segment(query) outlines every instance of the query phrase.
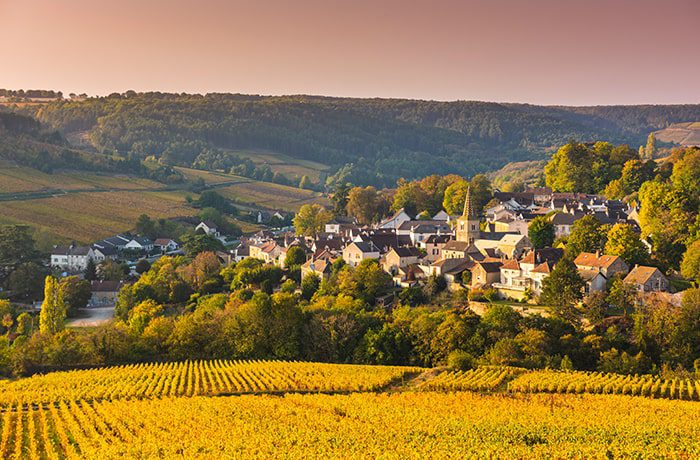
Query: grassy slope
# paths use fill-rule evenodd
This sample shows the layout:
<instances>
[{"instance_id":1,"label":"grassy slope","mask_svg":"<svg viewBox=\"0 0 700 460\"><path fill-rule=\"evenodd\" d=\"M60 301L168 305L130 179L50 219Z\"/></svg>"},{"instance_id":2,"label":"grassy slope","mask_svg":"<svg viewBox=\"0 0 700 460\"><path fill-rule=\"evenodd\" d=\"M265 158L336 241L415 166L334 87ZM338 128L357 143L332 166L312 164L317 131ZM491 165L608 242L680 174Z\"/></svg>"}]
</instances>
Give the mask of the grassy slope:
<instances>
[{"instance_id":1,"label":"grassy slope","mask_svg":"<svg viewBox=\"0 0 700 460\"><path fill-rule=\"evenodd\" d=\"M193 193L183 190L163 190L164 185L150 180L118 175L105 175L83 172L67 172L48 174L26 167L0 161L0 197L10 200L0 202L0 224L27 224L37 229L53 243L72 241L88 243L132 228L138 216L145 213L154 218L172 217L197 214L197 210L187 205L185 197L189 195L196 197ZM222 173L179 168L188 179L202 177L207 185L213 185L218 192L237 203L242 208L247 210L259 207L295 212L301 205L314 202L327 203L326 199L314 192ZM36 199L13 199L12 193L42 192L48 190L64 190L68 194ZM257 225L236 221L244 232L253 232L259 229ZM113 189L109 191L97 191L92 189Z\"/></svg>"}]
</instances>

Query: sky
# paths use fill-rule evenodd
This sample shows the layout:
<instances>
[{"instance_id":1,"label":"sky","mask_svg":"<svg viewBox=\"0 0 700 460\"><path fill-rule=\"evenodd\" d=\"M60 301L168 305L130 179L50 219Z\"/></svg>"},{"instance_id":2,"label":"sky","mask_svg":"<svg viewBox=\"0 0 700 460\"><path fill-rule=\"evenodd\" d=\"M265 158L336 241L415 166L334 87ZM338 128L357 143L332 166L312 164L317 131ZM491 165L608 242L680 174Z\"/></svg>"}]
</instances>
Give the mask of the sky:
<instances>
[{"instance_id":1,"label":"sky","mask_svg":"<svg viewBox=\"0 0 700 460\"><path fill-rule=\"evenodd\" d=\"M667 103L700 103L700 39L696 30L700 21L700 0L431 0L286 0L0 0L0 89L49 89L98 95L129 90L200 93L217 92L276 95L295 94L447 100L477 100L555 105L589 105Z\"/></svg>"}]
</instances>

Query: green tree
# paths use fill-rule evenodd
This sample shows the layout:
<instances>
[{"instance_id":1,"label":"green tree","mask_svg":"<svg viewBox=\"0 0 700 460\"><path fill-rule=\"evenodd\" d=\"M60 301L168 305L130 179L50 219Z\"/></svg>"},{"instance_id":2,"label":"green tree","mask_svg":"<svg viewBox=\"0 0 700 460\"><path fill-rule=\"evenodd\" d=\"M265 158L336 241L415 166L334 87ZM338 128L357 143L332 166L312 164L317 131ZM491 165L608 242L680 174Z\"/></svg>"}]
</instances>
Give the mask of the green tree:
<instances>
[{"instance_id":1,"label":"green tree","mask_svg":"<svg viewBox=\"0 0 700 460\"><path fill-rule=\"evenodd\" d=\"M683 257L681 264L681 274L687 279L695 281L696 285L700 283L700 239L693 242L687 249Z\"/></svg>"},{"instance_id":2,"label":"green tree","mask_svg":"<svg viewBox=\"0 0 700 460\"><path fill-rule=\"evenodd\" d=\"M630 225L624 224L615 224L608 233L608 239L605 248L605 253L611 255L616 255L620 257L629 265L644 264L648 259L648 253L645 246L641 241L638 234L634 231Z\"/></svg>"},{"instance_id":3,"label":"green tree","mask_svg":"<svg viewBox=\"0 0 700 460\"><path fill-rule=\"evenodd\" d=\"M575 306L583 297L583 290L585 283L578 272L576 266L569 257L564 257L557 263L549 276L543 280L542 292L539 300L546 305L553 307L555 314L561 318L575 325L578 321L578 312Z\"/></svg>"},{"instance_id":4,"label":"green tree","mask_svg":"<svg viewBox=\"0 0 700 460\"><path fill-rule=\"evenodd\" d=\"M36 253L34 247L34 241L31 235L28 227L17 225L4 225L0 227L0 265L9 265L13 266L23 262L31 261L36 258Z\"/></svg>"},{"instance_id":5,"label":"green tree","mask_svg":"<svg viewBox=\"0 0 700 460\"><path fill-rule=\"evenodd\" d=\"M586 215L575 221L571 228L571 231L567 239L566 248L567 252L575 257L582 252L587 252L592 253L604 250L607 239L608 228L600 223L596 218L590 215Z\"/></svg>"},{"instance_id":6,"label":"green tree","mask_svg":"<svg viewBox=\"0 0 700 460\"><path fill-rule=\"evenodd\" d=\"M626 313L633 310L638 300L638 293L634 285L625 283L621 277L615 276L610 284L609 295L608 293L607 302L612 305L623 310Z\"/></svg>"},{"instance_id":7,"label":"green tree","mask_svg":"<svg viewBox=\"0 0 700 460\"><path fill-rule=\"evenodd\" d=\"M303 277L301 284L301 297L306 300L310 300L319 288L321 280L320 280L319 276L314 273L310 273Z\"/></svg>"},{"instance_id":8,"label":"green tree","mask_svg":"<svg viewBox=\"0 0 700 460\"><path fill-rule=\"evenodd\" d=\"M203 252L220 251L224 249L223 243L217 239L209 235L203 234L187 234L182 237L182 247L188 257L193 257Z\"/></svg>"},{"instance_id":9,"label":"green tree","mask_svg":"<svg viewBox=\"0 0 700 460\"><path fill-rule=\"evenodd\" d=\"M368 225L381 219L381 201L376 189L371 186L367 187L355 187L350 190L348 194L348 200L346 208L347 214L355 218L361 225Z\"/></svg>"},{"instance_id":10,"label":"green tree","mask_svg":"<svg viewBox=\"0 0 700 460\"><path fill-rule=\"evenodd\" d=\"M319 233L323 232L326 224L330 221L332 217L331 213L326 210L320 204L306 204L301 207L293 220L293 224L297 234L307 236L315 239Z\"/></svg>"},{"instance_id":11,"label":"green tree","mask_svg":"<svg viewBox=\"0 0 700 460\"><path fill-rule=\"evenodd\" d=\"M78 310L86 307L92 295L90 282L81 279L76 276L69 276L60 280L59 284L66 307L66 312L68 316L75 316Z\"/></svg>"},{"instance_id":12,"label":"green tree","mask_svg":"<svg viewBox=\"0 0 700 460\"><path fill-rule=\"evenodd\" d=\"M287 249L287 253L285 257L285 267L296 267L301 265L306 262L306 253L301 247L297 246L293 246Z\"/></svg>"},{"instance_id":13,"label":"green tree","mask_svg":"<svg viewBox=\"0 0 700 460\"><path fill-rule=\"evenodd\" d=\"M84 274L84 278L88 281L93 281L97 279L97 268L95 263L93 259L89 257Z\"/></svg>"},{"instance_id":14,"label":"green tree","mask_svg":"<svg viewBox=\"0 0 700 460\"><path fill-rule=\"evenodd\" d=\"M137 234L146 236L150 238L154 238L157 237L156 232L156 224L149 216L145 214L141 214L138 218L135 226L135 230Z\"/></svg>"},{"instance_id":15,"label":"green tree","mask_svg":"<svg viewBox=\"0 0 700 460\"><path fill-rule=\"evenodd\" d=\"M586 145L572 141L558 149L550 161L545 167L545 176L547 185L557 192L579 192L590 193L594 192L593 169L594 154Z\"/></svg>"},{"instance_id":16,"label":"green tree","mask_svg":"<svg viewBox=\"0 0 700 460\"><path fill-rule=\"evenodd\" d=\"M57 280L51 276L47 276L45 281L44 298L41 308L40 317L40 332L43 334L52 335L64 329L64 324L66 316L66 306L63 297L63 292Z\"/></svg>"},{"instance_id":17,"label":"green tree","mask_svg":"<svg viewBox=\"0 0 700 460\"><path fill-rule=\"evenodd\" d=\"M19 263L10 274L7 281L7 286L12 294L13 298L26 300L39 298L42 287L42 278L45 274L46 270L33 261Z\"/></svg>"},{"instance_id":18,"label":"green tree","mask_svg":"<svg viewBox=\"0 0 700 460\"><path fill-rule=\"evenodd\" d=\"M462 213L464 205L467 187L469 186L469 182L463 179L453 183L446 188L443 201L443 207L448 214L453 215L459 215Z\"/></svg>"},{"instance_id":19,"label":"green tree","mask_svg":"<svg viewBox=\"0 0 700 460\"><path fill-rule=\"evenodd\" d=\"M532 220L528 226L528 237L534 248L539 249L547 247L551 247L554 241L555 232L553 223L551 221L547 216L538 216Z\"/></svg>"}]
</instances>

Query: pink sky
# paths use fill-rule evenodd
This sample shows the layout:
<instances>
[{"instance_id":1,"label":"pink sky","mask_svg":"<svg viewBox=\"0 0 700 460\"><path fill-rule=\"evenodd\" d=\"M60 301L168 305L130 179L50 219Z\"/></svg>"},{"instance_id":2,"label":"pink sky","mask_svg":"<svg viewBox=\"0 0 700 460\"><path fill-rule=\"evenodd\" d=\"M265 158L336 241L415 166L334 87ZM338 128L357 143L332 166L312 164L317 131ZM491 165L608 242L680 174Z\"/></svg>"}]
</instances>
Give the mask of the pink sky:
<instances>
[{"instance_id":1,"label":"pink sky","mask_svg":"<svg viewBox=\"0 0 700 460\"><path fill-rule=\"evenodd\" d=\"M205 93L214 91L265 94L312 94L359 97L397 97L446 100L478 100L580 105L658 103L700 103L700 0L589 0L577 2L566 0L363 1L305 0L273 1L247 0L0 0L0 88L51 89L95 95L127 90Z\"/></svg>"}]
</instances>

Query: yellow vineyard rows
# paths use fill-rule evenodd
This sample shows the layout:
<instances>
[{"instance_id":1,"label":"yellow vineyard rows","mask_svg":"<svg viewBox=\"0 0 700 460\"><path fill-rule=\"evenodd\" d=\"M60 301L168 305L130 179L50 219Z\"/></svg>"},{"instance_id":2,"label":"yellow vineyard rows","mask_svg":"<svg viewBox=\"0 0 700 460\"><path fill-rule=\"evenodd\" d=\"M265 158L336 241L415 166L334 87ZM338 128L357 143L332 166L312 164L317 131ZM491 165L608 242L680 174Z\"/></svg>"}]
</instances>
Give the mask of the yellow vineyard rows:
<instances>
[{"instance_id":1,"label":"yellow vineyard rows","mask_svg":"<svg viewBox=\"0 0 700 460\"><path fill-rule=\"evenodd\" d=\"M423 371L419 368L274 361L237 361L216 360L212 361L191 361L176 363L140 364L99 369L57 372L9 382L0 382L0 408L29 402L39 404L60 401L66 401L161 397L296 391L364 391L377 390L401 379L408 374Z\"/></svg>"},{"instance_id":2,"label":"yellow vineyard rows","mask_svg":"<svg viewBox=\"0 0 700 460\"><path fill-rule=\"evenodd\" d=\"M525 369L513 367L482 366L477 369L465 371L444 372L431 379L424 381L418 385L419 389L427 390L450 391L489 391L497 389L505 382L526 371Z\"/></svg>"},{"instance_id":3,"label":"yellow vineyard rows","mask_svg":"<svg viewBox=\"0 0 700 460\"><path fill-rule=\"evenodd\" d=\"M640 376L634 376L594 372L567 372L545 370L525 373L516 378L507 385L510 390L516 392L576 393L615 394L642 396L658 398L696 400L700 400L700 381L689 379L662 379L657 376L644 375Z\"/></svg>"},{"instance_id":4,"label":"yellow vineyard rows","mask_svg":"<svg viewBox=\"0 0 700 460\"><path fill-rule=\"evenodd\" d=\"M209 398L205 397L81 402L62 402L34 410L8 410L0 414L0 454L1 458L96 459L133 458L384 458L694 458L700 457L700 438L697 434L700 418L697 404L692 402L629 398L613 395L482 395L474 393L402 392L398 393L355 393L346 395L296 394L277 397L266 395Z\"/></svg>"}]
</instances>

